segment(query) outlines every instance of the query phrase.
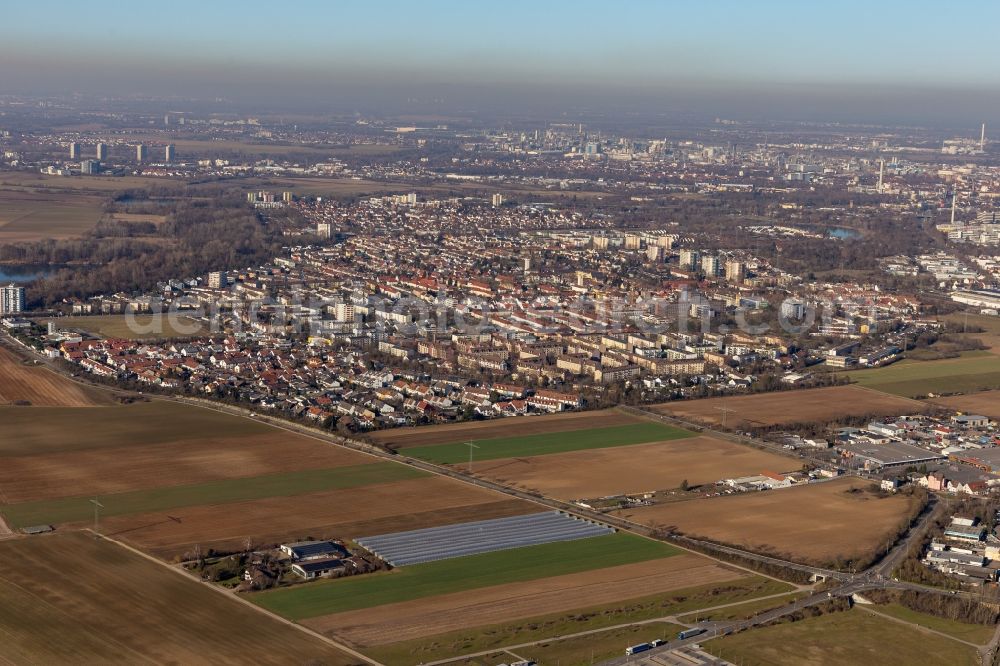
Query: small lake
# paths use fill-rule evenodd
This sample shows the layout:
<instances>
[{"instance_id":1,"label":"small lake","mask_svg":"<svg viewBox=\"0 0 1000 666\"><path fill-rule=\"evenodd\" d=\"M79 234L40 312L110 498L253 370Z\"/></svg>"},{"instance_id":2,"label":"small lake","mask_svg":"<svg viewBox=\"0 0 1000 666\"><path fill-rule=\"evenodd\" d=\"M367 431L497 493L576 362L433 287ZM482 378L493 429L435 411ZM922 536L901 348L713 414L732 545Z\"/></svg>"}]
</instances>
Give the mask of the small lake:
<instances>
[{"instance_id":1,"label":"small lake","mask_svg":"<svg viewBox=\"0 0 1000 666\"><path fill-rule=\"evenodd\" d=\"M842 228L831 228L827 233L829 237L845 240L853 240L861 237L860 233L852 229Z\"/></svg>"},{"instance_id":2,"label":"small lake","mask_svg":"<svg viewBox=\"0 0 1000 666\"><path fill-rule=\"evenodd\" d=\"M0 265L0 284L19 283L24 283L53 274L58 268L45 266L17 265Z\"/></svg>"}]
</instances>

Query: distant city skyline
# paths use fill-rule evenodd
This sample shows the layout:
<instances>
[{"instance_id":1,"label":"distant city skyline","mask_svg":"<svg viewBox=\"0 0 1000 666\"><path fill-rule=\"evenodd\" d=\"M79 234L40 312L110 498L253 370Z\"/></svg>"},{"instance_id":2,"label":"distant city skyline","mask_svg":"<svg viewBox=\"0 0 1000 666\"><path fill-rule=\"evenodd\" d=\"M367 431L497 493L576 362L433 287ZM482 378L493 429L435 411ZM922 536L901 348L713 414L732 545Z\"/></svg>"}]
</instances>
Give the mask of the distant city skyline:
<instances>
[{"instance_id":1,"label":"distant city skyline","mask_svg":"<svg viewBox=\"0 0 1000 666\"><path fill-rule=\"evenodd\" d=\"M176 96L220 96L277 103L404 104L411 100L460 106L551 102L538 95L566 96L567 103L670 103L713 114L737 102L742 112L761 116L787 105L800 106L807 117L826 111L834 118L855 107L858 118L908 113L913 120L968 123L986 110L965 116L971 106L999 106L1000 73L991 32L1000 20L1000 5L991 3L849 2L830 4L791 2L634 2L620 6L594 2L508 2L501 5L437 1L415 5L399 2L356 3L294 2L277 6L259 1L199 3L183 0L168 5L99 1L84 4L58 1L43 4L17 3L4 9L8 24L17 27L0 47L0 93L84 92Z\"/></svg>"}]
</instances>

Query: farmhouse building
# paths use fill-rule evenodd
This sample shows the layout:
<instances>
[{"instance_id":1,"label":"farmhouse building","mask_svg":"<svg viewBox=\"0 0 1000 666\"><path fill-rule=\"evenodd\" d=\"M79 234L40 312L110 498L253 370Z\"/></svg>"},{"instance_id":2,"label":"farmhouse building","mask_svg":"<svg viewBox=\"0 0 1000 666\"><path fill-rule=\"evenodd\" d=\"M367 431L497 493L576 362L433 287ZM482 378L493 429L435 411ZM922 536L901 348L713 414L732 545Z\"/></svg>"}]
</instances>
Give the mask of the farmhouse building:
<instances>
[{"instance_id":1,"label":"farmhouse building","mask_svg":"<svg viewBox=\"0 0 1000 666\"><path fill-rule=\"evenodd\" d=\"M304 561L321 560L344 557L348 555L347 550L342 546L331 541L307 541L280 545L280 550L295 561Z\"/></svg>"},{"instance_id":2,"label":"farmhouse building","mask_svg":"<svg viewBox=\"0 0 1000 666\"><path fill-rule=\"evenodd\" d=\"M291 570L296 574L305 579L310 580L319 577L324 577L329 576L334 573L346 569L343 560L336 558L329 558L327 559L317 559L297 562L291 566Z\"/></svg>"}]
</instances>

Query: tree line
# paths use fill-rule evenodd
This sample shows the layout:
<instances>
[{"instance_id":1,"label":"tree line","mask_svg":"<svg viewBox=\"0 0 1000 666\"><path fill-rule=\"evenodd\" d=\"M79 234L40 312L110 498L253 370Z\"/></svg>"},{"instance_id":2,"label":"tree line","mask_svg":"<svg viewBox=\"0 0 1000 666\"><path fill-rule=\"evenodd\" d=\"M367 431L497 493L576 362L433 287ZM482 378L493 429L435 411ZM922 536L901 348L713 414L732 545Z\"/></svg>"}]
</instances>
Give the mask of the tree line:
<instances>
[{"instance_id":1,"label":"tree line","mask_svg":"<svg viewBox=\"0 0 1000 666\"><path fill-rule=\"evenodd\" d=\"M95 295L119 292L135 293L152 291L158 282L203 275L207 272L256 266L276 256L281 248L281 232L268 226L260 216L235 197L179 201L174 203L166 221L160 224L102 222L83 238L68 240L46 240L0 246L0 262L63 266L54 273L28 285L28 307L51 306L70 297L84 299Z\"/></svg>"}]
</instances>

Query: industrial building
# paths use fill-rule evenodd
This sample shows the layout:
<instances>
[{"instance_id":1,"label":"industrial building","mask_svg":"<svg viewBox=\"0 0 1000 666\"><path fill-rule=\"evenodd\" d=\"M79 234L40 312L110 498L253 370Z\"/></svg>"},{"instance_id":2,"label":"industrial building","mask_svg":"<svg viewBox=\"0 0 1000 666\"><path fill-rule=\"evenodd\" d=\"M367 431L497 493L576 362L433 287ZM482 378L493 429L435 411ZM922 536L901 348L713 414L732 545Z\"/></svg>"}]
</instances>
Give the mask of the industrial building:
<instances>
[{"instance_id":1,"label":"industrial building","mask_svg":"<svg viewBox=\"0 0 1000 666\"><path fill-rule=\"evenodd\" d=\"M360 538L356 542L395 567L528 546L594 537L614 533L612 528L557 511L464 523L438 527Z\"/></svg>"},{"instance_id":2,"label":"industrial building","mask_svg":"<svg viewBox=\"0 0 1000 666\"><path fill-rule=\"evenodd\" d=\"M846 458L852 461L852 466L863 466L869 469L883 469L899 467L915 466L944 460L945 456L922 448L901 442L887 440L876 442L858 440L836 446L837 450Z\"/></svg>"}]
</instances>

